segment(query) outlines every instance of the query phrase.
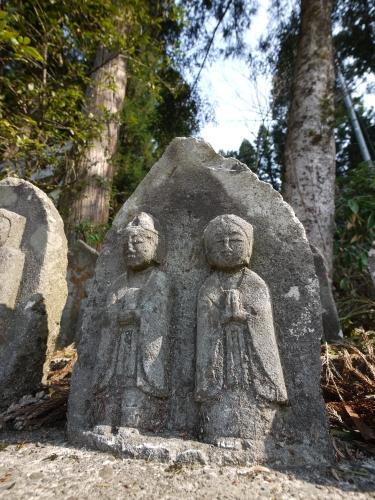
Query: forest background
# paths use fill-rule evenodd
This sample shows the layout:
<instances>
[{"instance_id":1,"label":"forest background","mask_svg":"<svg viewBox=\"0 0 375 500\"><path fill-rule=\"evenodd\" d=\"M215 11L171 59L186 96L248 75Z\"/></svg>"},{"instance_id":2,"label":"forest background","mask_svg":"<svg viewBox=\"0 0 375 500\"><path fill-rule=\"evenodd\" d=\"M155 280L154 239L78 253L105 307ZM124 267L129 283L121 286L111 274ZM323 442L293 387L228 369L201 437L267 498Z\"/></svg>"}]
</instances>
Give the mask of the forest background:
<instances>
[{"instance_id":1,"label":"forest background","mask_svg":"<svg viewBox=\"0 0 375 500\"><path fill-rule=\"evenodd\" d=\"M213 106L200 92L200 79L205 65L219 58L237 58L249 75L249 86L259 76L272 76L272 89L265 118L261 122L255 140L244 139L238 151L221 151L226 156L233 156L245 163L262 179L284 194L304 223L293 190L293 172L300 168L292 153L297 151L318 169L331 199L318 200L322 193L312 184L306 186L305 200L315 197L322 206L333 205L329 217L334 217L334 224L327 223L327 241L333 240L333 288L344 332L349 335L355 327L372 328L375 315L375 293L367 268L367 253L375 237L375 168L371 162L364 162L345 107L337 75L340 67L351 93L375 71L375 0L303 0L299 1L273 0L269 7L269 26L255 48L246 42L260 2L251 0L128 0L0 0L0 178L13 175L32 181L53 199L64 219L70 241L78 237L98 248L115 214L175 136L199 136L200 128L214 117ZM375 112L356 96L354 105L371 157L375 159ZM303 90L309 86L309 96L317 97L306 114L317 119L302 141L298 114ZM325 79L325 94L319 95L319 83ZM311 76L315 70L320 73L315 80Z\"/></svg>"}]
</instances>

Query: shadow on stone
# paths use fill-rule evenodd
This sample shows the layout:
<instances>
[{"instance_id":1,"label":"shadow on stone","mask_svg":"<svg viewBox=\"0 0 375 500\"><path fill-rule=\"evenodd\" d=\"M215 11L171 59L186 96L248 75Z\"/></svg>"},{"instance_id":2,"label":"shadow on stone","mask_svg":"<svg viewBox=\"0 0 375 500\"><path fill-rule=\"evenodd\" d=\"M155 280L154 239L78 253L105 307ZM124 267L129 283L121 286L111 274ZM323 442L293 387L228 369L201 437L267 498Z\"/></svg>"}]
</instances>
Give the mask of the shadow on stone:
<instances>
[{"instance_id":1,"label":"shadow on stone","mask_svg":"<svg viewBox=\"0 0 375 500\"><path fill-rule=\"evenodd\" d=\"M0 308L0 317L7 316L6 328L1 334L0 367L0 390L1 396L0 409L4 409L19 398L36 390L39 386L42 379L48 335L48 323L44 299L40 294L34 294L27 302L23 302L18 305L15 311L4 310L4 305Z\"/></svg>"}]
</instances>

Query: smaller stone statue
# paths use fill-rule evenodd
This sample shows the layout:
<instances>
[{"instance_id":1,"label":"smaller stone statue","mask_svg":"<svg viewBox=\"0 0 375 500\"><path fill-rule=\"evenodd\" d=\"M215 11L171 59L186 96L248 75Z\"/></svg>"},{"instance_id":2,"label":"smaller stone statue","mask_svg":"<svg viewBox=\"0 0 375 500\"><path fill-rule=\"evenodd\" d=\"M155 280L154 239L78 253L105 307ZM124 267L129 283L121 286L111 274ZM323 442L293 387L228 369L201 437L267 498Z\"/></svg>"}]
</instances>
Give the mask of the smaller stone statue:
<instances>
[{"instance_id":1,"label":"smaller stone statue","mask_svg":"<svg viewBox=\"0 0 375 500\"><path fill-rule=\"evenodd\" d=\"M206 255L213 272L205 281L199 292L197 311L196 397L201 404L202 427L203 439L212 442L220 443L221 438L237 438L254 439L258 433L268 432L272 421L272 411L267 413L267 409L273 409L277 403L286 403L287 396L274 329L271 302L268 287L260 277L248 268L253 246L253 229L250 224L238 216L226 214L215 218L209 223L204 232L204 240Z\"/></svg>"},{"instance_id":2,"label":"smaller stone statue","mask_svg":"<svg viewBox=\"0 0 375 500\"><path fill-rule=\"evenodd\" d=\"M99 390L103 397L104 412L100 424L123 427L157 430L164 425L165 399L168 395L168 341L170 293L167 277L158 267L160 260L160 236L152 215L142 212L132 219L123 232L125 247L125 260L128 270L114 282L107 295L107 309L108 327L105 329L98 355L106 362L99 372L103 376L97 383Z\"/></svg>"},{"instance_id":3,"label":"smaller stone statue","mask_svg":"<svg viewBox=\"0 0 375 500\"><path fill-rule=\"evenodd\" d=\"M26 221L25 217L4 209L0 209L0 303L1 305L13 310L16 304L18 294L21 284L25 259L25 255L20 249L21 242L25 227Z\"/></svg>"}]
</instances>

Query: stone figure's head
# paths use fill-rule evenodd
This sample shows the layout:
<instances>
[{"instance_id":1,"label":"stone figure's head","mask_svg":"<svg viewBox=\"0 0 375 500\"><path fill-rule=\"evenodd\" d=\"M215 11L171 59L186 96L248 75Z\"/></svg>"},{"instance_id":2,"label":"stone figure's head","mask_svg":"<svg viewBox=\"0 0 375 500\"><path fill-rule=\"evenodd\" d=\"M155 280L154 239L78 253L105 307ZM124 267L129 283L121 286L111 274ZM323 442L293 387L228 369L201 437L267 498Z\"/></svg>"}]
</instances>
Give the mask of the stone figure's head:
<instances>
[{"instance_id":1,"label":"stone figure's head","mask_svg":"<svg viewBox=\"0 0 375 500\"><path fill-rule=\"evenodd\" d=\"M4 246L8 246L16 248L19 248L21 243L22 238L26 222L25 217L13 212L9 211L5 209L0 209L0 247Z\"/></svg>"},{"instance_id":2,"label":"stone figure's head","mask_svg":"<svg viewBox=\"0 0 375 500\"><path fill-rule=\"evenodd\" d=\"M125 230L125 259L128 266L129 267L134 270L141 270L156 262L159 262L158 256L159 234L155 226L156 226L154 218L150 215L144 212L141 212L130 221Z\"/></svg>"},{"instance_id":3,"label":"stone figure's head","mask_svg":"<svg viewBox=\"0 0 375 500\"><path fill-rule=\"evenodd\" d=\"M248 265L251 257L253 242L253 226L243 219L235 215L230 214L226 214L217 217L210 221L204 232L204 242L207 259L210 265L215 268L227 270L234 269Z\"/></svg>"}]
</instances>

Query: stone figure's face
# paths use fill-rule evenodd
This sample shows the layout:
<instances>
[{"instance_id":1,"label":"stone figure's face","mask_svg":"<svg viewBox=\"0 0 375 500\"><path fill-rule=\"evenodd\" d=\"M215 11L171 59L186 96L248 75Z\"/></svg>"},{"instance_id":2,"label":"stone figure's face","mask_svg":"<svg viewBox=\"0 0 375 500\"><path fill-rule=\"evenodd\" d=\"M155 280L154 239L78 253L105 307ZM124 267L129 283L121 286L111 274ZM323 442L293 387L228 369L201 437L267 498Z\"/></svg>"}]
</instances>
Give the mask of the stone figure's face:
<instances>
[{"instance_id":1,"label":"stone figure's face","mask_svg":"<svg viewBox=\"0 0 375 500\"><path fill-rule=\"evenodd\" d=\"M127 264L131 269L138 270L148 267L155 259L158 243L158 236L153 232L139 228L131 228L126 231L125 254L125 259Z\"/></svg>"},{"instance_id":2,"label":"stone figure's face","mask_svg":"<svg viewBox=\"0 0 375 500\"><path fill-rule=\"evenodd\" d=\"M0 247L3 246L8 238L10 230L10 222L7 218L0 216Z\"/></svg>"},{"instance_id":3,"label":"stone figure's face","mask_svg":"<svg viewBox=\"0 0 375 500\"><path fill-rule=\"evenodd\" d=\"M246 235L237 225L228 223L218 225L213 229L210 232L206 241L206 248L208 261L213 267L224 269L232 269L243 266L248 264L250 257L250 244Z\"/></svg>"}]
</instances>

